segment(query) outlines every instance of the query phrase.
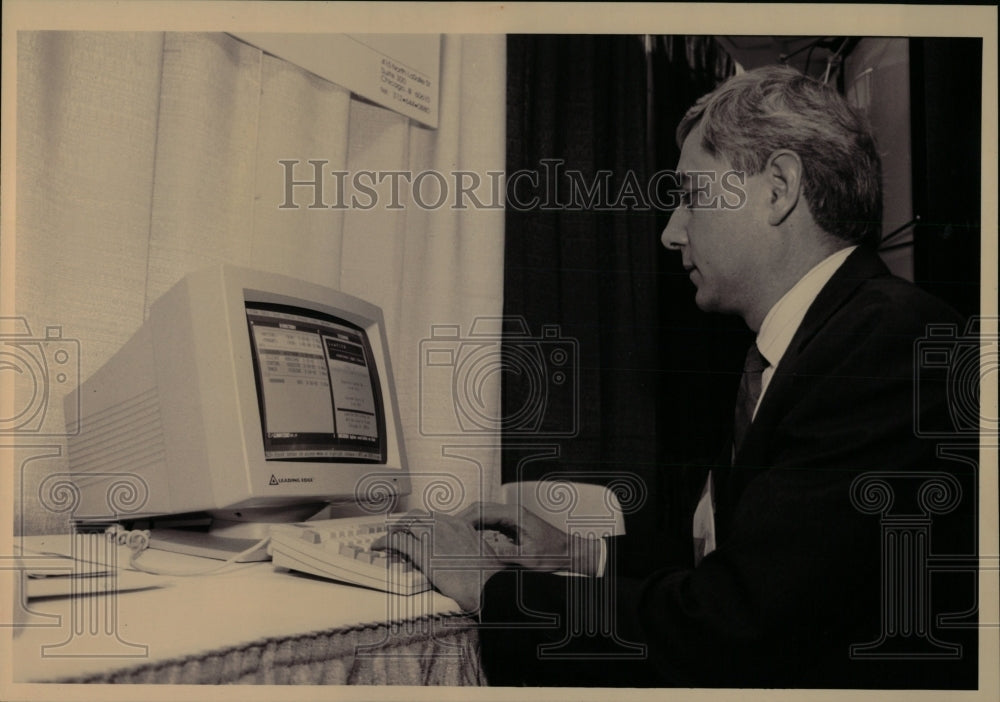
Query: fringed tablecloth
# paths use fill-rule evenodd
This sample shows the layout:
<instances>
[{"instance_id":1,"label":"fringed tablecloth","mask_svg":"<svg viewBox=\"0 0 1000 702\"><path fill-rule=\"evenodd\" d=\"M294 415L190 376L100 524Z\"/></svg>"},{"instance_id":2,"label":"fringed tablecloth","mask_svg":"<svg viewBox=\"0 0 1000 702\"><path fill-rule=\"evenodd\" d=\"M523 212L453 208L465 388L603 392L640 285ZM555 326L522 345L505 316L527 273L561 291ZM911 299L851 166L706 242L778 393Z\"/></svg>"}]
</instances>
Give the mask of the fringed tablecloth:
<instances>
[{"instance_id":1,"label":"fringed tablecloth","mask_svg":"<svg viewBox=\"0 0 1000 702\"><path fill-rule=\"evenodd\" d=\"M399 624L362 626L259 641L248 645L100 674L61 681L72 683L240 684L381 685L486 685L480 662L476 622L466 616L428 616Z\"/></svg>"}]
</instances>

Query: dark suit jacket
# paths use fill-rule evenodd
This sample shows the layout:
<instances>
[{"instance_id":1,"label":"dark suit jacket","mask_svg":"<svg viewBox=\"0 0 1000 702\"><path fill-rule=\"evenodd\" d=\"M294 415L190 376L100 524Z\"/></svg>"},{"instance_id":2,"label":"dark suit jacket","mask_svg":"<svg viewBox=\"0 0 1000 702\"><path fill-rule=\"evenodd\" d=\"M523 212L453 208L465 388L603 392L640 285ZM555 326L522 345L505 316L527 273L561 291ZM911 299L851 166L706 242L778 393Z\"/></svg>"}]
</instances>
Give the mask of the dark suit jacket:
<instances>
[{"instance_id":1,"label":"dark suit jacket","mask_svg":"<svg viewBox=\"0 0 1000 702\"><path fill-rule=\"evenodd\" d=\"M915 411L921 413L920 426L942 426L948 422L946 382L913 391L922 382L914 363L917 340L926 336L928 324L954 324L961 335L961 320L951 308L890 273L873 252L855 251L817 296L777 368L743 444L731 466L727 457L715 467L717 549L692 568L690 533L659 538L630 533L611 541L612 565L637 561L661 566L638 583L609 573L603 586L614 589L616 638L645 643L654 678L635 684L746 687L972 687L976 685L974 629L946 631L947 643L963 639L962 654L942 661L850 656L850 645L877 641L893 621L907 627L914 622L933 637L943 635L929 615L960 611L974 605L972 575L927 581L937 588L916 590L918 580L906 574L911 600L902 603L900 590L884 607L882 568L892 557L883 547L892 525L883 514L865 513L877 492L852 493L852 480L875 471L886 473L897 500L889 516L921 512L915 496L922 475L944 470L961 478L961 501L948 516L909 531L930 534L932 541L917 546L937 554L970 553L974 548L975 469L937 457L938 441L917 436ZM516 596L536 611L558 611L569 590L557 576L525 573L523 578L496 576L486 585L484 618L491 620L492 604ZM948 654L906 628L890 642L916 646L913 652ZM497 648L489 630L484 635L484 657L510 658L510 648ZM907 610L893 619L887 607L896 604ZM484 659L488 674L498 663ZM510 606L497 616L512 618Z\"/></svg>"}]
</instances>

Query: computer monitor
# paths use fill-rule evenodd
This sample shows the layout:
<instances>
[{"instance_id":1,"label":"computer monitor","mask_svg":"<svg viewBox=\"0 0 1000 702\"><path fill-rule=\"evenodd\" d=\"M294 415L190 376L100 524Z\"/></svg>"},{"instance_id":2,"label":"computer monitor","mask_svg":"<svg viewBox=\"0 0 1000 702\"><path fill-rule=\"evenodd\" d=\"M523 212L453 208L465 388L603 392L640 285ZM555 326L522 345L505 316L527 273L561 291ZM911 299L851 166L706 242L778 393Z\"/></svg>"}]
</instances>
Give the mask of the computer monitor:
<instances>
[{"instance_id":1,"label":"computer monitor","mask_svg":"<svg viewBox=\"0 0 1000 702\"><path fill-rule=\"evenodd\" d=\"M235 524L301 521L330 503L386 505L410 491L405 452L382 311L377 306L333 289L279 275L221 266L188 275L152 305L147 320L127 343L66 400L67 421L72 421L79 406L79 432L68 443L69 468L80 497L74 518L81 525L149 520L155 526L212 522L218 533L236 534Z\"/></svg>"}]
</instances>

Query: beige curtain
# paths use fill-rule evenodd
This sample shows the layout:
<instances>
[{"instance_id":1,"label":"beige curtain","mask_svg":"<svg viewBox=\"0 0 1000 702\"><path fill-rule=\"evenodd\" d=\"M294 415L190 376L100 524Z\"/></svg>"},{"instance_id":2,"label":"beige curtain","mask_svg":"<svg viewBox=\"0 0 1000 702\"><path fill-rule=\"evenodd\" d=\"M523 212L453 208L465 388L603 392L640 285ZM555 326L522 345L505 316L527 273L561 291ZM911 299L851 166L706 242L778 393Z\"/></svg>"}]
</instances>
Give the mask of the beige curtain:
<instances>
[{"instance_id":1,"label":"beige curtain","mask_svg":"<svg viewBox=\"0 0 1000 702\"><path fill-rule=\"evenodd\" d=\"M383 307L415 490L407 505L451 509L473 499L497 497L499 486L499 450L493 437L471 451L473 458L450 458L449 438L421 436L420 411L452 412L451 386L421 387L421 342L436 324L456 324L467 329L475 317L500 315L502 296L503 215L500 209L418 208L403 188L403 209L388 208L388 181L379 190L386 194L373 209L308 209L309 196L298 191L302 207L282 210L285 174L278 160L298 160L297 180L310 176L309 159L325 159L327 171L501 171L504 165L504 37L445 37L442 42L440 127L432 130L385 109L355 98L346 90L225 34L149 33L23 32L18 35L16 310L32 327L33 337L47 326L59 326L64 339L78 340L81 379L100 367L140 326L151 303L188 272L215 263L226 262L290 275L344 290ZM46 475L65 469L64 443L56 431L17 434L15 454L16 534L64 531L67 517L37 493ZM49 391L46 425L61 426L62 398L76 380ZM32 388L17 387L19 404Z\"/></svg>"}]
</instances>

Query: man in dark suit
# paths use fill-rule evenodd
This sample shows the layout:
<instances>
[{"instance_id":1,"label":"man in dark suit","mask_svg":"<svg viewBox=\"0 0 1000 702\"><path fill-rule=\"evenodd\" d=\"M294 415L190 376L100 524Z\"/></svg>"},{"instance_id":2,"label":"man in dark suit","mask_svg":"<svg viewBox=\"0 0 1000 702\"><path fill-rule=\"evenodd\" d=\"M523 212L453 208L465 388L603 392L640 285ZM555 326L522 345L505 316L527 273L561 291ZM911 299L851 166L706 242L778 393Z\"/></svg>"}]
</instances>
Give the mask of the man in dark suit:
<instances>
[{"instance_id":1,"label":"man in dark suit","mask_svg":"<svg viewBox=\"0 0 1000 702\"><path fill-rule=\"evenodd\" d=\"M952 309L889 272L874 252L881 219L881 178L878 151L866 125L835 91L789 69L775 66L735 76L691 108L678 129L683 199L662 235L664 245L680 253L702 310L740 315L756 336L738 393L733 441L709 470L703 470L678 534L631 534L604 540L572 539L515 505L474 505L459 518L436 517L433 536L437 553L478 553L476 527L507 529L521 545L516 555L487 554L478 571L437 568L422 562L409 533L395 535L395 547L412 554L439 589L470 610L481 609L483 661L490 684L655 686L968 688L976 685L975 630L967 627L942 642L936 616L971 609L975 603L972 576L932 580L925 568L928 553L967 554L975 548L975 475L938 456L936 441L921 437L915 426L948 423L946 387L922 387L915 402L915 345L931 324L960 326L962 321ZM525 571L566 567L594 577L581 580ZM883 499L891 492L913 520L904 523ZM953 521L926 521L935 508ZM949 494L932 506L926 494Z\"/></svg>"}]
</instances>

